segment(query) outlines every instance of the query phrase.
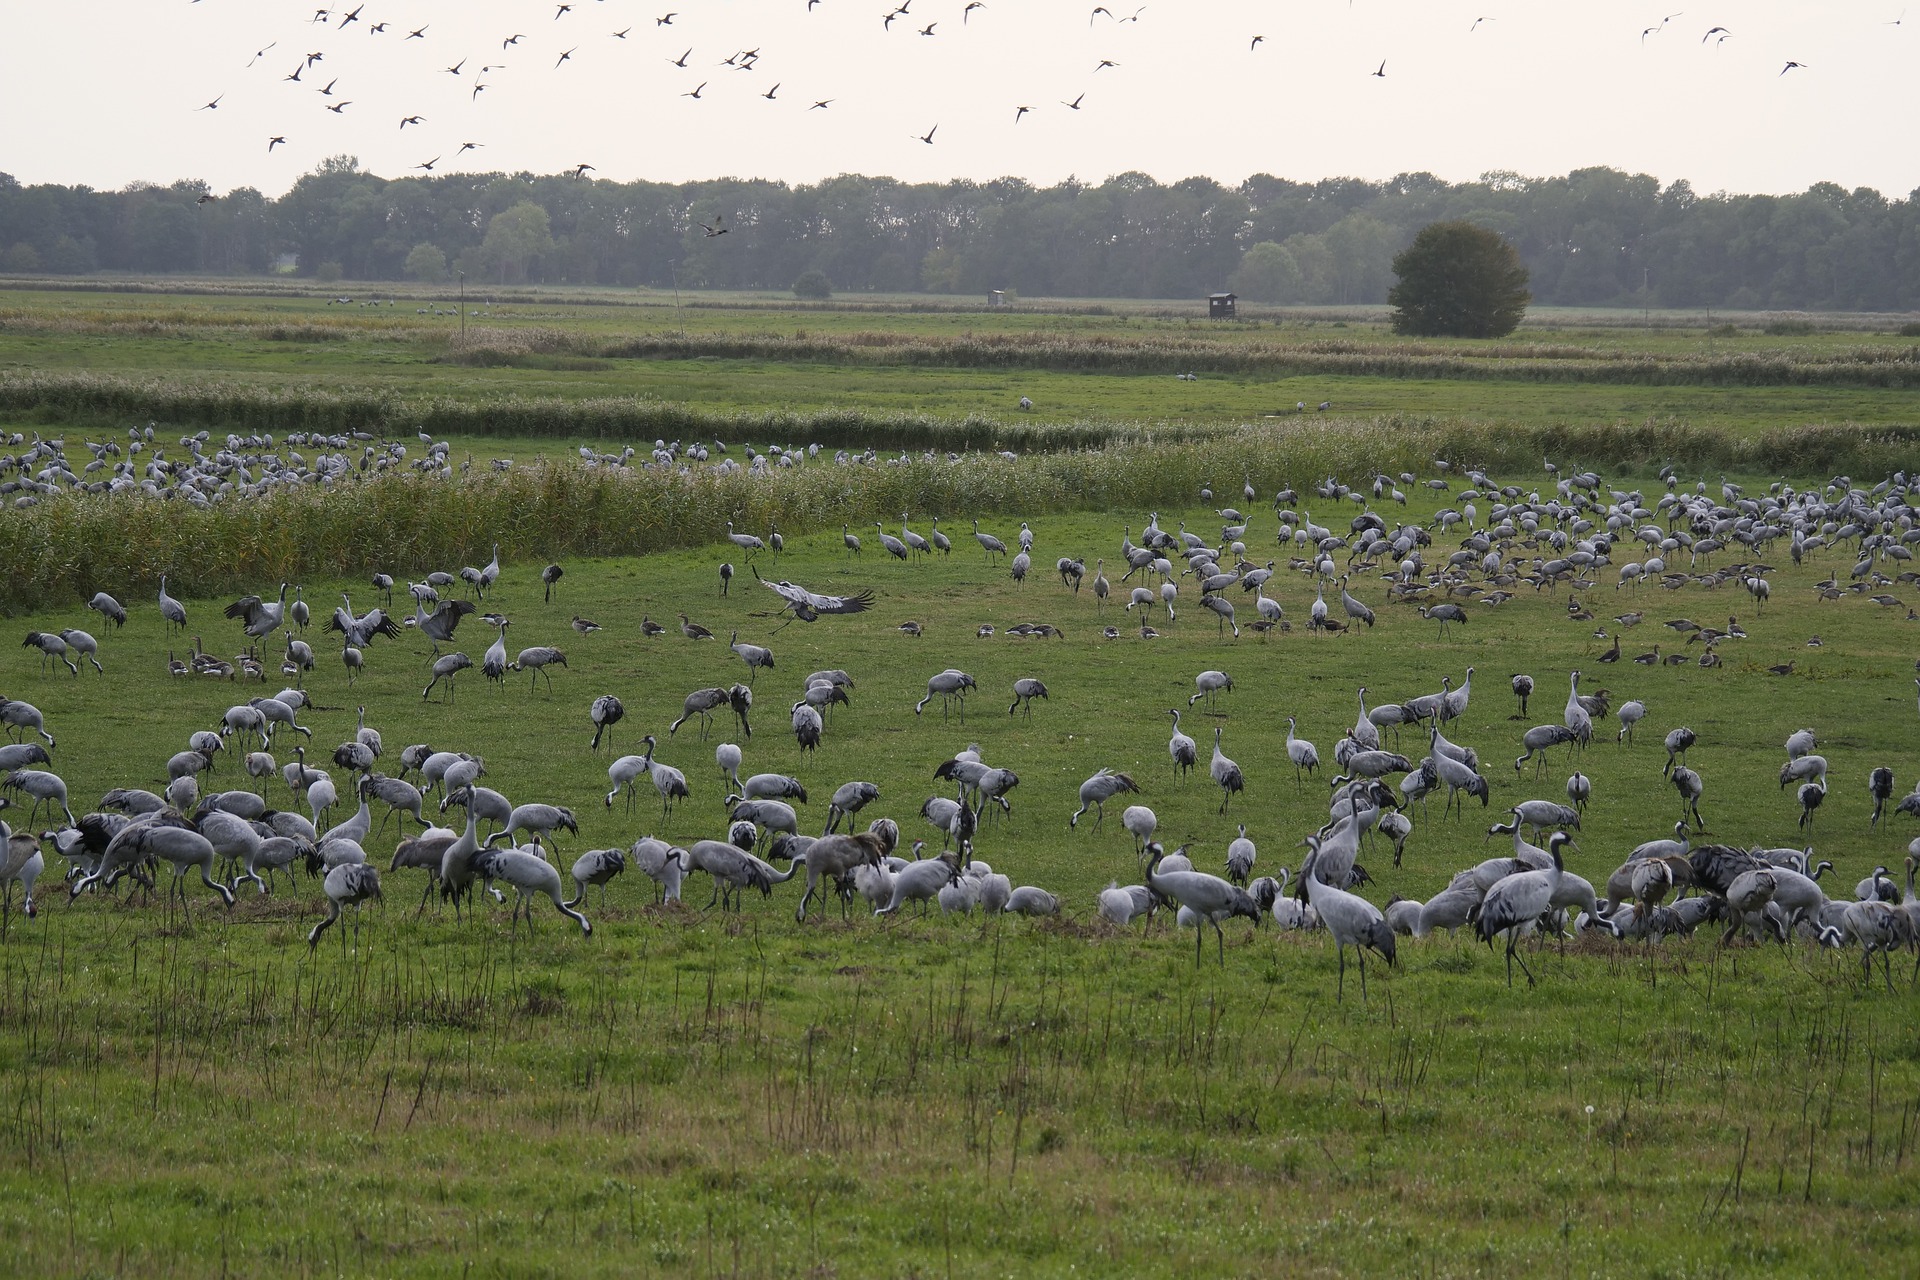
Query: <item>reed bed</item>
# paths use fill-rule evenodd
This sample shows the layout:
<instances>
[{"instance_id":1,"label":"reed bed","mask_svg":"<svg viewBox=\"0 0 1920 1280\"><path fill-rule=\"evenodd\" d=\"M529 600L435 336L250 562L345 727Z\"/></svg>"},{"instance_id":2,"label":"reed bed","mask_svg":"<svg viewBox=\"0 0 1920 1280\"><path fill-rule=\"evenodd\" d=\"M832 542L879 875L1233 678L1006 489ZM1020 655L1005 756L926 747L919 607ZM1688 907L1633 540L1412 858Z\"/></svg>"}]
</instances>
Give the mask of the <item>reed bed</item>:
<instances>
[{"instance_id":1,"label":"reed bed","mask_svg":"<svg viewBox=\"0 0 1920 1280\"><path fill-rule=\"evenodd\" d=\"M85 598L97 589L142 596L164 571L174 590L213 595L277 578L355 577L399 564L457 564L496 537L541 556L642 554L713 543L729 521L753 529L773 520L794 533L922 511L952 520L1015 512L1130 510L1189 502L1205 485L1234 490L1245 477L1266 493L1287 485L1302 490L1325 474L1356 481L1378 472L1428 471L1434 458L1511 473L1532 471L1549 453L1562 463L1631 472L1665 462L1744 475L1884 474L1913 463L1920 430L1866 432L1844 428L1801 428L1745 438L1676 424L1558 428L1391 418L1367 421L1303 420L1181 439L1138 429L1098 445L1007 457L977 450L953 457L925 453L861 466L821 460L789 469L739 470L588 467L567 459L443 479L412 474L285 489L201 507L141 493L61 496L9 512L0 523L0 557L15 570L1 600L9 613ZM955 429L990 434L995 424L980 422Z\"/></svg>"}]
</instances>

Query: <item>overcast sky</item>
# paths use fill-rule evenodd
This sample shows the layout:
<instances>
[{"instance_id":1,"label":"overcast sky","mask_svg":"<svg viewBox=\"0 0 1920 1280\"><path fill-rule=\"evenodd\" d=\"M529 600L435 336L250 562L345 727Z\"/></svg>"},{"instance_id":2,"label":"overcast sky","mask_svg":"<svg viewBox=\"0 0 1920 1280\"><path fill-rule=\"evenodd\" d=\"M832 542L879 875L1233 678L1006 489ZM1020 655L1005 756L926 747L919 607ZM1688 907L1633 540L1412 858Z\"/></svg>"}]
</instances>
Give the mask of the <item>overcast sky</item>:
<instances>
[{"instance_id":1,"label":"overcast sky","mask_svg":"<svg viewBox=\"0 0 1920 1280\"><path fill-rule=\"evenodd\" d=\"M1460 181L1497 168L1544 176L1597 164L1691 181L1698 191L1793 192L1822 179L1902 198L1919 183L1909 131L1920 24L1897 0L1664 0L1152 0L1143 7L1110 0L1111 18L1088 0L914 0L887 28L884 0L638 0L466 0L0 0L0 169L22 180L117 188L135 180L205 179L217 193L246 184L277 195L325 156L350 152L376 173L563 169L588 162L602 178L672 180L735 176L806 182L849 171L924 181L1018 175L1040 185L1139 169L1167 181L1201 173L1231 184L1257 171L1301 180L1425 170ZM748 48L760 51L747 70L722 61Z\"/></svg>"}]
</instances>

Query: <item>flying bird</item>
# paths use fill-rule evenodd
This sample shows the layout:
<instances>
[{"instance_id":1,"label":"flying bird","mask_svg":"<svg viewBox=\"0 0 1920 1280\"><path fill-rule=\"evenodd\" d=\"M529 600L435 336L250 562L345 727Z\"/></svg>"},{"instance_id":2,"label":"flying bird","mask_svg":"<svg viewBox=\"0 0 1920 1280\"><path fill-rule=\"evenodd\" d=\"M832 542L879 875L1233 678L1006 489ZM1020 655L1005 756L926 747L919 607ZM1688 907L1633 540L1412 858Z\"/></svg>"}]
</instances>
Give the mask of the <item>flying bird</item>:
<instances>
[{"instance_id":1,"label":"flying bird","mask_svg":"<svg viewBox=\"0 0 1920 1280\"><path fill-rule=\"evenodd\" d=\"M337 84L337 77L330 80L326 86L316 91L324 96L332 96L333 87Z\"/></svg>"},{"instance_id":2,"label":"flying bird","mask_svg":"<svg viewBox=\"0 0 1920 1280\"><path fill-rule=\"evenodd\" d=\"M595 166L585 163L580 163L575 166L573 170L572 177L577 180L583 178L587 172L596 171Z\"/></svg>"},{"instance_id":3,"label":"flying bird","mask_svg":"<svg viewBox=\"0 0 1920 1280\"><path fill-rule=\"evenodd\" d=\"M689 49L681 55L679 59L669 59L670 64L683 69L687 66L687 61L692 49Z\"/></svg>"},{"instance_id":4,"label":"flying bird","mask_svg":"<svg viewBox=\"0 0 1920 1280\"><path fill-rule=\"evenodd\" d=\"M833 99L815 101L809 110L822 109L828 108Z\"/></svg>"},{"instance_id":5,"label":"flying bird","mask_svg":"<svg viewBox=\"0 0 1920 1280\"><path fill-rule=\"evenodd\" d=\"M399 127L403 129L410 124L419 124L424 123L424 117L416 115L410 115L401 119Z\"/></svg>"},{"instance_id":6,"label":"flying bird","mask_svg":"<svg viewBox=\"0 0 1920 1280\"><path fill-rule=\"evenodd\" d=\"M355 21L359 20L359 16L365 6L363 4L358 6L343 16L340 26L342 28Z\"/></svg>"},{"instance_id":7,"label":"flying bird","mask_svg":"<svg viewBox=\"0 0 1920 1280\"><path fill-rule=\"evenodd\" d=\"M466 150L477 149L485 145L472 142L463 142L456 154L463 154Z\"/></svg>"},{"instance_id":8,"label":"flying bird","mask_svg":"<svg viewBox=\"0 0 1920 1280\"><path fill-rule=\"evenodd\" d=\"M338 114L343 114L346 107L352 104L352 100L345 100L340 103L327 105L326 110Z\"/></svg>"},{"instance_id":9,"label":"flying bird","mask_svg":"<svg viewBox=\"0 0 1920 1280\"><path fill-rule=\"evenodd\" d=\"M220 101L225 97L223 93L198 110L213 110L218 108Z\"/></svg>"},{"instance_id":10,"label":"flying bird","mask_svg":"<svg viewBox=\"0 0 1920 1280\"><path fill-rule=\"evenodd\" d=\"M431 172L434 166L439 161L440 157L436 156L432 160L411 166L414 168L429 172Z\"/></svg>"},{"instance_id":11,"label":"flying bird","mask_svg":"<svg viewBox=\"0 0 1920 1280\"><path fill-rule=\"evenodd\" d=\"M717 216L714 224L710 225L703 223L699 223L708 238L727 234L729 229L721 225L722 218Z\"/></svg>"},{"instance_id":12,"label":"flying bird","mask_svg":"<svg viewBox=\"0 0 1920 1280\"><path fill-rule=\"evenodd\" d=\"M424 34L428 29L428 25L424 25L420 28L410 31L406 39L408 40L424 38Z\"/></svg>"},{"instance_id":13,"label":"flying bird","mask_svg":"<svg viewBox=\"0 0 1920 1280\"><path fill-rule=\"evenodd\" d=\"M1263 35L1256 35L1251 38L1250 47L1250 52L1258 48L1256 47L1266 39Z\"/></svg>"},{"instance_id":14,"label":"flying bird","mask_svg":"<svg viewBox=\"0 0 1920 1280\"><path fill-rule=\"evenodd\" d=\"M919 34L923 36L933 36L935 27L937 26L937 21L928 24L925 28L919 29Z\"/></svg>"},{"instance_id":15,"label":"flying bird","mask_svg":"<svg viewBox=\"0 0 1920 1280\"><path fill-rule=\"evenodd\" d=\"M702 82L695 90L690 92L679 95L691 98L698 100L701 96L701 94L708 82Z\"/></svg>"},{"instance_id":16,"label":"flying bird","mask_svg":"<svg viewBox=\"0 0 1920 1280\"><path fill-rule=\"evenodd\" d=\"M1101 59L1094 69L1095 74L1098 70L1116 67L1120 64L1112 60L1105 59Z\"/></svg>"},{"instance_id":17,"label":"flying bird","mask_svg":"<svg viewBox=\"0 0 1920 1280\"><path fill-rule=\"evenodd\" d=\"M517 43L525 37L522 33L517 33L512 36L502 41L501 46L502 50Z\"/></svg>"},{"instance_id":18,"label":"flying bird","mask_svg":"<svg viewBox=\"0 0 1920 1280\"><path fill-rule=\"evenodd\" d=\"M630 31L631 27L612 33L613 38L625 39Z\"/></svg>"},{"instance_id":19,"label":"flying bird","mask_svg":"<svg viewBox=\"0 0 1920 1280\"><path fill-rule=\"evenodd\" d=\"M677 11L664 14L664 16L655 18L656 26L662 26L671 25L674 19L677 15Z\"/></svg>"},{"instance_id":20,"label":"flying bird","mask_svg":"<svg viewBox=\"0 0 1920 1280\"><path fill-rule=\"evenodd\" d=\"M270 43L262 49L256 52L253 59L246 65L250 68L256 62L263 57L266 52L277 45L277 41Z\"/></svg>"},{"instance_id":21,"label":"flying bird","mask_svg":"<svg viewBox=\"0 0 1920 1280\"><path fill-rule=\"evenodd\" d=\"M558 20L562 16L571 11L573 7L571 4L562 3L557 5L554 20Z\"/></svg>"},{"instance_id":22,"label":"flying bird","mask_svg":"<svg viewBox=\"0 0 1920 1280\"><path fill-rule=\"evenodd\" d=\"M1794 60L1788 60L1783 67L1780 75L1784 76L1789 71L1793 69L1808 69L1808 65Z\"/></svg>"},{"instance_id":23,"label":"flying bird","mask_svg":"<svg viewBox=\"0 0 1920 1280\"><path fill-rule=\"evenodd\" d=\"M775 94L781 82L776 82L771 88L760 96L770 101L775 100Z\"/></svg>"},{"instance_id":24,"label":"flying bird","mask_svg":"<svg viewBox=\"0 0 1920 1280\"><path fill-rule=\"evenodd\" d=\"M873 594L870 590L849 596L836 596L814 593L803 587L787 581L769 582L760 577L756 568L755 577L763 586L781 596L787 603L786 607L801 621L811 622L823 615L865 612L873 603Z\"/></svg>"},{"instance_id":25,"label":"flying bird","mask_svg":"<svg viewBox=\"0 0 1920 1280\"><path fill-rule=\"evenodd\" d=\"M454 65L444 69L445 73L457 76L461 74L464 66L465 59L463 58Z\"/></svg>"},{"instance_id":26,"label":"flying bird","mask_svg":"<svg viewBox=\"0 0 1920 1280\"><path fill-rule=\"evenodd\" d=\"M288 82L300 82L302 74L308 64L303 63L296 66L296 71L283 77L283 81Z\"/></svg>"},{"instance_id":27,"label":"flying bird","mask_svg":"<svg viewBox=\"0 0 1920 1280\"><path fill-rule=\"evenodd\" d=\"M277 135L270 138L267 149L270 154L275 146L286 143L286 137Z\"/></svg>"},{"instance_id":28,"label":"flying bird","mask_svg":"<svg viewBox=\"0 0 1920 1280\"><path fill-rule=\"evenodd\" d=\"M576 51L578 46L576 46L562 53L556 61L555 68L559 67L563 63L571 58L572 54Z\"/></svg>"},{"instance_id":29,"label":"flying bird","mask_svg":"<svg viewBox=\"0 0 1920 1280\"><path fill-rule=\"evenodd\" d=\"M926 135L913 135L920 141L931 146L934 134L937 130L938 126L937 124L930 129Z\"/></svg>"},{"instance_id":30,"label":"flying bird","mask_svg":"<svg viewBox=\"0 0 1920 1280\"><path fill-rule=\"evenodd\" d=\"M1104 6L1096 6L1091 11L1089 21L1089 26L1093 26L1093 18L1101 14L1106 14L1111 20L1114 16L1110 10Z\"/></svg>"},{"instance_id":31,"label":"flying bird","mask_svg":"<svg viewBox=\"0 0 1920 1280\"><path fill-rule=\"evenodd\" d=\"M1063 101L1062 105L1076 111L1081 109L1081 103L1085 96L1083 92L1070 102Z\"/></svg>"},{"instance_id":32,"label":"flying bird","mask_svg":"<svg viewBox=\"0 0 1920 1280\"><path fill-rule=\"evenodd\" d=\"M1372 76L1376 78L1385 78L1384 67L1386 62L1383 60Z\"/></svg>"},{"instance_id":33,"label":"flying bird","mask_svg":"<svg viewBox=\"0 0 1920 1280\"><path fill-rule=\"evenodd\" d=\"M977 9L983 9L987 6L980 0L972 0L963 8L963 25L965 25L971 12Z\"/></svg>"},{"instance_id":34,"label":"flying bird","mask_svg":"<svg viewBox=\"0 0 1920 1280\"><path fill-rule=\"evenodd\" d=\"M1015 124L1018 124L1022 116L1032 109L1027 106L1020 106L1016 108Z\"/></svg>"},{"instance_id":35,"label":"flying bird","mask_svg":"<svg viewBox=\"0 0 1920 1280\"><path fill-rule=\"evenodd\" d=\"M1722 26L1714 26L1703 35L1701 43L1703 44L1715 35L1719 34L1723 40L1732 34L1728 29Z\"/></svg>"}]
</instances>

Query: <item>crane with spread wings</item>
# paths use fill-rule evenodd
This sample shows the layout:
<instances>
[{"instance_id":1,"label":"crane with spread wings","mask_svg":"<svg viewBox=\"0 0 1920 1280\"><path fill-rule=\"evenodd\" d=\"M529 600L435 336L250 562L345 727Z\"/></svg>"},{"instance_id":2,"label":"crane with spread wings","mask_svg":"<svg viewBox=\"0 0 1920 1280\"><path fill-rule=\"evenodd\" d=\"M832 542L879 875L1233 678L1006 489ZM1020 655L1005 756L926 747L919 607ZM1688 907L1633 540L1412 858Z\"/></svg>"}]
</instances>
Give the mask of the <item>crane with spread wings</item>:
<instances>
[{"instance_id":1,"label":"crane with spread wings","mask_svg":"<svg viewBox=\"0 0 1920 1280\"><path fill-rule=\"evenodd\" d=\"M755 569L755 578L763 585L786 600L785 610L792 612L795 618L805 622L811 622L826 614L848 614L866 611L873 603L873 591L866 590L854 595L838 596L819 594L785 580L774 582L761 577Z\"/></svg>"}]
</instances>

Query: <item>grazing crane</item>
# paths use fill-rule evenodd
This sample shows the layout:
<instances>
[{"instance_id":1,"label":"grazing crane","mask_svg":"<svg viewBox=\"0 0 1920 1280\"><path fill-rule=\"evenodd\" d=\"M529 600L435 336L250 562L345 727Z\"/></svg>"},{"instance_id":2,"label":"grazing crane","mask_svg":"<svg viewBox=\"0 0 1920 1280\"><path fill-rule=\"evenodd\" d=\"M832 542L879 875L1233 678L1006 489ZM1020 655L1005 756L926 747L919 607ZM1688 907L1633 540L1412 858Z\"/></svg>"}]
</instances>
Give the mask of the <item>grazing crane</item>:
<instances>
[{"instance_id":1,"label":"grazing crane","mask_svg":"<svg viewBox=\"0 0 1920 1280\"><path fill-rule=\"evenodd\" d=\"M1687 753L1697 740L1697 736L1693 730L1682 725L1670 731L1665 736L1664 743L1667 753L1667 762L1663 770L1663 776L1671 776L1677 759L1683 763Z\"/></svg>"},{"instance_id":2,"label":"grazing crane","mask_svg":"<svg viewBox=\"0 0 1920 1280\"><path fill-rule=\"evenodd\" d=\"M1690 811L1696 830L1704 830L1704 823L1698 809L1698 802L1704 793L1704 782L1698 773L1683 765L1674 768L1671 775L1672 784L1681 797L1683 816Z\"/></svg>"},{"instance_id":3,"label":"grazing crane","mask_svg":"<svg viewBox=\"0 0 1920 1280\"><path fill-rule=\"evenodd\" d=\"M614 726L624 718L624 705L617 696L609 694L595 698L590 707L590 718L594 726L594 733L590 746L590 750L597 750L603 735L607 735L611 749L611 732Z\"/></svg>"},{"instance_id":4,"label":"grazing crane","mask_svg":"<svg viewBox=\"0 0 1920 1280\"><path fill-rule=\"evenodd\" d=\"M683 714L669 725L669 737L674 736L680 726L696 715L700 717L702 722L701 738L706 739L711 726L711 713L720 707L728 705L730 700L729 691L718 687L712 687L691 692L683 701Z\"/></svg>"},{"instance_id":5,"label":"grazing crane","mask_svg":"<svg viewBox=\"0 0 1920 1280\"><path fill-rule=\"evenodd\" d=\"M23 792L35 798L27 820L30 825L43 805L59 804L69 826L77 825L77 821L68 804L68 792L66 784L58 775L48 771L20 768L6 775L0 786L8 790Z\"/></svg>"},{"instance_id":6,"label":"grazing crane","mask_svg":"<svg viewBox=\"0 0 1920 1280\"><path fill-rule=\"evenodd\" d=\"M1007 546L1001 539L993 535L980 532L977 517L973 522L973 535L980 546L990 560L993 555L997 554L1003 557L1007 556Z\"/></svg>"},{"instance_id":7,"label":"grazing crane","mask_svg":"<svg viewBox=\"0 0 1920 1280\"><path fill-rule=\"evenodd\" d=\"M58 633L31 631L26 634L22 647L36 647L41 653L41 674L46 675L50 662L56 661L66 666L72 675L77 676L77 666L66 657L69 645Z\"/></svg>"},{"instance_id":8,"label":"grazing crane","mask_svg":"<svg viewBox=\"0 0 1920 1280\"><path fill-rule=\"evenodd\" d=\"M1364 951L1372 948L1391 966L1396 963L1396 939L1382 911L1366 900L1341 888L1327 884L1321 877L1317 850L1300 869L1309 903L1322 924L1335 939L1339 966L1336 1001L1344 1000L1344 949L1349 945L1356 947L1356 962L1360 970L1363 1002L1366 998Z\"/></svg>"},{"instance_id":9,"label":"grazing crane","mask_svg":"<svg viewBox=\"0 0 1920 1280\"><path fill-rule=\"evenodd\" d=\"M844 784L836 789L830 801L827 824L823 834L833 834L841 817L848 817L850 829L853 817L868 804L880 797L879 788L873 783L855 780Z\"/></svg>"},{"instance_id":10,"label":"grazing crane","mask_svg":"<svg viewBox=\"0 0 1920 1280\"><path fill-rule=\"evenodd\" d=\"M323 889L329 904L328 915L313 927L308 936L309 950L316 949L320 938L326 929L338 922L345 906L354 906L354 939L357 947L360 918L360 905L370 898L384 900L378 869L364 863L342 863L328 871L323 882ZM347 943L344 931L341 936L343 952Z\"/></svg>"},{"instance_id":11,"label":"grazing crane","mask_svg":"<svg viewBox=\"0 0 1920 1280\"><path fill-rule=\"evenodd\" d=\"M738 770L743 760L743 750L735 743L723 742L716 747L715 755L716 763L725 777L729 780L733 789L739 790L741 786Z\"/></svg>"},{"instance_id":12,"label":"grazing crane","mask_svg":"<svg viewBox=\"0 0 1920 1280\"><path fill-rule=\"evenodd\" d=\"M928 679L927 695L914 705L915 715L920 715L927 704L936 696L941 697L943 708L943 722L947 717L949 708L956 698L959 702L963 722L966 693L977 686L974 678L958 669L950 668Z\"/></svg>"},{"instance_id":13,"label":"grazing crane","mask_svg":"<svg viewBox=\"0 0 1920 1280\"><path fill-rule=\"evenodd\" d=\"M1469 618L1465 611L1458 605L1448 602L1429 607L1421 607L1420 612L1423 618L1435 621L1439 624L1440 638L1445 641L1448 625L1467 625Z\"/></svg>"},{"instance_id":14,"label":"grazing crane","mask_svg":"<svg viewBox=\"0 0 1920 1280\"><path fill-rule=\"evenodd\" d=\"M1210 773L1213 779L1222 789L1223 797L1219 812L1224 814L1233 795L1244 790L1244 780L1240 767L1223 753L1220 746L1223 727L1216 725L1215 738Z\"/></svg>"},{"instance_id":15,"label":"grazing crane","mask_svg":"<svg viewBox=\"0 0 1920 1280\"><path fill-rule=\"evenodd\" d=\"M1027 677L1018 679L1014 683L1014 699L1009 708L1009 715L1013 715L1024 703L1027 717L1031 717L1031 701L1036 698L1048 699L1048 689L1038 678Z\"/></svg>"},{"instance_id":16,"label":"grazing crane","mask_svg":"<svg viewBox=\"0 0 1920 1280\"><path fill-rule=\"evenodd\" d=\"M1181 712L1177 709L1171 709L1167 712L1172 718L1173 724L1168 749L1177 773L1184 776L1197 765L1197 742L1182 732L1179 726Z\"/></svg>"},{"instance_id":17,"label":"grazing crane","mask_svg":"<svg viewBox=\"0 0 1920 1280\"><path fill-rule=\"evenodd\" d=\"M530 671L530 695L534 690L540 678L544 677L551 693L551 677L548 668L552 665L568 666L566 655L562 650L549 646L533 646L520 651L516 659L509 669L516 672L524 670Z\"/></svg>"},{"instance_id":18,"label":"grazing crane","mask_svg":"<svg viewBox=\"0 0 1920 1280\"><path fill-rule=\"evenodd\" d=\"M1149 846L1153 853L1145 874L1146 887L1162 898L1176 902L1194 914L1196 931L1196 969L1201 964L1204 933L1198 926L1203 921L1212 925L1216 932L1219 962L1224 968L1224 935L1219 921L1243 914L1258 926L1260 913L1252 898L1244 891L1216 876L1192 870L1158 871L1164 852L1157 843Z\"/></svg>"},{"instance_id":19,"label":"grazing crane","mask_svg":"<svg viewBox=\"0 0 1920 1280\"><path fill-rule=\"evenodd\" d=\"M559 912L577 922L585 936L591 936L592 926L586 917L563 900L559 872L543 857L520 848L480 850L472 859L472 870L492 888L493 880L504 880L519 891L510 924L515 924L523 912L532 931L531 900L535 893L548 897Z\"/></svg>"},{"instance_id":20,"label":"grazing crane","mask_svg":"<svg viewBox=\"0 0 1920 1280\"><path fill-rule=\"evenodd\" d=\"M446 683L446 701L450 704L454 696L454 677L459 671L467 669L473 665L471 659L461 651L436 657L431 667L431 678L421 695L423 700L427 700L433 688L444 679Z\"/></svg>"},{"instance_id":21,"label":"grazing crane","mask_svg":"<svg viewBox=\"0 0 1920 1280\"><path fill-rule=\"evenodd\" d=\"M1312 742L1296 736L1296 718L1289 715L1286 747L1289 758L1295 765L1297 787L1303 784L1303 772L1314 772L1319 768L1320 762L1316 746Z\"/></svg>"},{"instance_id":22,"label":"grazing crane","mask_svg":"<svg viewBox=\"0 0 1920 1280\"><path fill-rule=\"evenodd\" d=\"M1549 909L1560 888L1565 865L1559 849L1571 839L1564 831L1557 831L1549 838L1548 851L1551 861L1550 868L1519 872L1501 879L1490 888L1482 902L1478 926L1479 935L1491 947L1495 935L1505 934L1508 986L1512 986L1511 971L1514 960L1518 958L1532 988L1536 981L1523 957L1517 957L1516 943L1519 936L1530 929Z\"/></svg>"},{"instance_id":23,"label":"grazing crane","mask_svg":"<svg viewBox=\"0 0 1920 1280\"><path fill-rule=\"evenodd\" d=\"M646 735L642 740L647 748L642 761L663 801L663 819L670 814L674 800L688 798L690 794L684 774L680 770L653 760L653 754L657 744L652 735Z\"/></svg>"},{"instance_id":24,"label":"grazing crane","mask_svg":"<svg viewBox=\"0 0 1920 1280\"><path fill-rule=\"evenodd\" d=\"M798 746L803 753L817 750L823 738L824 721L818 709L804 699L792 704L790 708L790 727L795 735Z\"/></svg>"},{"instance_id":25,"label":"grazing crane","mask_svg":"<svg viewBox=\"0 0 1920 1280\"><path fill-rule=\"evenodd\" d=\"M551 603L555 588L564 574L564 569L558 563L551 563L542 570L541 575L544 591L544 603Z\"/></svg>"},{"instance_id":26,"label":"grazing crane","mask_svg":"<svg viewBox=\"0 0 1920 1280\"><path fill-rule=\"evenodd\" d=\"M1215 705L1218 693L1223 690L1231 692L1234 687L1231 676L1223 671L1215 670L1205 670L1195 677L1196 693L1189 698L1188 707L1190 708L1197 702L1204 699L1208 701L1210 706Z\"/></svg>"},{"instance_id":27,"label":"grazing crane","mask_svg":"<svg viewBox=\"0 0 1920 1280\"><path fill-rule=\"evenodd\" d=\"M93 665L98 674L104 674L104 669L98 659L98 642L91 634L81 630L68 628L61 630L58 634L60 639L64 641L70 651L81 656Z\"/></svg>"},{"instance_id":28,"label":"grazing crane","mask_svg":"<svg viewBox=\"0 0 1920 1280\"><path fill-rule=\"evenodd\" d=\"M99 612L117 627L123 627L127 617L125 608L112 596L105 592L97 592L87 603L86 608Z\"/></svg>"},{"instance_id":29,"label":"grazing crane","mask_svg":"<svg viewBox=\"0 0 1920 1280\"><path fill-rule=\"evenodd\" d=\"M1080 807L1070 817L1070 829L1077 827L1077 821L1091 806L1097 810L1096 829L1104 822L1104 802L1116 795L1140 792L1140 788L1129 775L1102 767L1079 786Z\"/></svg>"},{"instance_id":30,"label":"grazing crane","mask_svg":"<svg viewBox=\"0 0 1920 1280\"><path fill-rule=\"evenodd\" d=\"M605 908L606 886L610 880L623 873L626 868L626 853L618 848L589 850L581 855L572 866L570 874L575 883L576 893L565 905L573 908L583 901L588 885L599 885L602 890L601 908Z\"/></svg>"},{"instance_id":31,"label":"grazing crane","mask_svg":"<svg viewBox=\"0 0 1920 1280\"><path fill-rule=\"evenodd\" d=\"M1634 728L1646 715L1646 706L1641 700L1629 700L1618 708L1616 715L1622 727L1616 737L1616 741L1633 742Z\"/></svg>"},{"instance_id":32,"label":"grazing crane","mask_svg":"<svg viewBox=\"0 0 1920 1280\"><path fill-rule=\"evenodd\" d=\"M809 904L823 878L836 884L850 879L858 868L882 866L890 847L884 835L869 831L860 833L828 834L807 847L803 856L807 870L806 886L795 913L795 921L803 921ZM843 912L847 902L843 898Z\"/></svg>"}]
</instances>

